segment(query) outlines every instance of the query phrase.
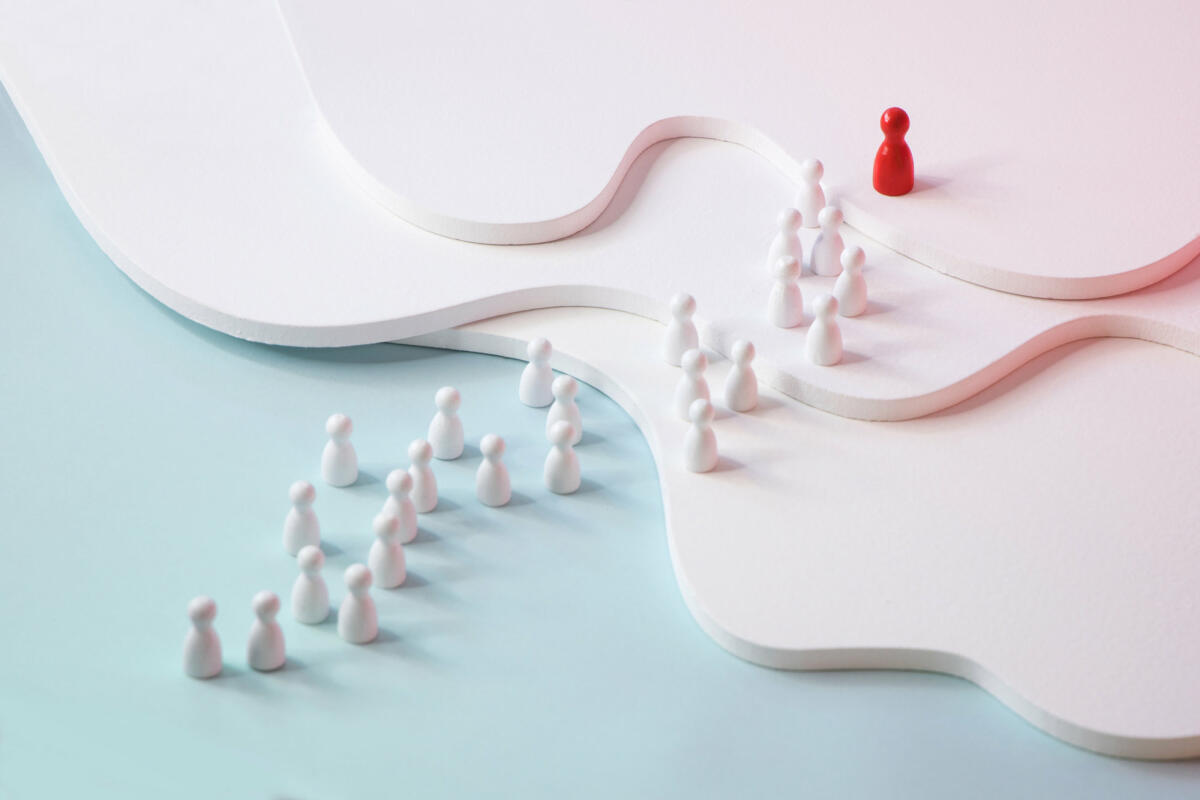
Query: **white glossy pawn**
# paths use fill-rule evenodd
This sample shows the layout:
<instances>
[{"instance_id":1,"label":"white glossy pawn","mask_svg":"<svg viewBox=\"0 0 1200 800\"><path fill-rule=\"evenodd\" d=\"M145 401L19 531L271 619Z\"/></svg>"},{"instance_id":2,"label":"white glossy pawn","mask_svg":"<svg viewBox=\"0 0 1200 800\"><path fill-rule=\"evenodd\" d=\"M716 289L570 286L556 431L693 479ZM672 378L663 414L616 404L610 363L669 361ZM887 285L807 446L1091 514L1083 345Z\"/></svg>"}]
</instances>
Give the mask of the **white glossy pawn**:
<instances>
[{"instance_id":1,"label":"white glossy pawn","mask_svg":"<svg viewBox=\"0 0 1200 800\"><path fill-rule=\"evenodd\" d=\"M693 349L684 354L681 365L682 373L677 383L673 401L676 415L686 422L689 418L689 408L696 399L710 399L710 392L704 373L708 366L708 359L700 349Z\"/></svg>"},{"instance_id":2,"label":"white glossy pawn","mask_svg":"<svg viewBox=\"0 0 1200 800\"><path fill-rule=\"evenodd\" d=\"M292 506L285 519L283 531L283 543L285 550L289 555L296 556L304 546L320 544L320 529L317 517L312 508L315 497L315 488L307 481L300 480L293 483L289 489L289 498Z\"/></svg>"},{"instance_id":3,"label":"white glossy pawn","mask_svg":"<svg viewBox=\"0 0 1200 800\"><path fill-rule=\"evenodd\" d=\"M554 377L550 364L552 353L552 345L546 338L538 337L529 342L527 349L528 362L522 372L519 387L519 399L523 404L533 407L545 407L553 401L552 384Z\"/></svg>"},{"instance_id":4,"label":"white glossy pawn","mask_svg":"<svg viewBox=\"0 0 1200 800\"><path fill-rule=\"evenodd\" d=\"M328 588L321 573L326 559L320 548L314 545L310 545L303 548L297 557L297 563L301 571L294 582L290 598L292 614L295 620L304 624L320 624L328 617L330 610Z\"/></svg>"},{"instance_id":5,"label":"white glossy pawn","mask_svg":"<svg viewBox=\"0 0 1200 800\"><path fill-rule=\"evenodd\" d=\"M792 328L801 324L804 318L802 293L797 280L800 274L799 264L795 258L786 257L780 259L775 266L774 279L767 303L767 318L771 324L781 328Z\"/></svg>"},{"instance_id":6,"label":"white glossy pawn","mask_svg":"<svg viewBox=\"0 0 1200 800\"><path fill-rule=\"evenodd\" d=\"M279 597L275 593L268 591L261 591L253 597L252 608L256 618L252 625L247 646L247 662L250 667L259 671L272 671L282 667L286 659L284 637L276 618L280 605Z\"/></svg>"},{"instance_id":7,"label":"white glossy pawn","mask_svg":"<svg viewBox=\"0 0 1200 800\"><path fill-rule=\"evenodd\" d=\"M778 218L778 230L769 249L766 265L768 274L773 276L776 265L781 258L795 258L802 270L803 258L803 251L799 235L799 231L802 225L802 212L794 208L790 208L780 211Z\"/></svg>"},{"instance_id":8,"label":"white glossy pawn","mask_svg":"<svg viewBox=\"0 0 1200 800\"><path fill-rule=\"evenodd\" d=\"M840 227L843 221L843 213L837 207L827 206L821 210L818 219L821 231L813 247L811 258L812 271L815 275L836 276L842 271L840 259L844 248L844 243L840 233Z\"/></svg>"},{"instance_id":9,"label":"white glossy pawn","mask_svg":"<svg viewBox=\"0 0 1200 800\"><path fill-rule=\"evenodd\" d=\"M752 411L758 404L758 385L756 375L751 364L756 354L756 349L750 341L736 340L731 350L732 367L727 375L724 387L724 397L726 406L732 411L741 412Z\"/></svg>"},{"instance_id":10,"label":"white glossy pawn","mask_svg":"<svg viewBox=\"0 0 1200 800\"><path fill-rule=\"evenodd\" d=\"M843 269L836 282L833 293L839 304L839 314L844 317L857 317L866 311L868 300L867 284L863 272L865 261L865 254L861 247L852 246L843 250L840 261Z\"/></svg>"},{"instance_id":11,"label":"white glossy pawn","mask_svg":"<svg viewBox=\"0 0 1200 800\"><path fill-rule=\"evenodd\" d=\"M396 515L380 513L373 519L373 528L376 539L369 550L368 559L369 568L381 587L385 589L396 588L403 584L406 578L406 561L404 551L398 537L400 530L400 520Z\"/></svg>"},{"instance_id":12,"label":"white glossy pawn","mask_svg":"<svg viewBox=\"0 0 1200 800\"><path fill-rule=\"evenodd\" d=\"M408 449L408 454L411 464L408 471L412 481L412 500L416 511L422 513L433 511L437 505L438 494L436 478L430 466L430 462L433 457L433 452L431 444L422 438L412 441Z\"/></svg>"},{"instance_id":13,"label":"white glossy pawn","mask_svg":"<svg viewBox=\"0 0 1200 800\"><path fill-rule=\"evenodd\" d=\"M552 388L554 401L547 415L546 428L546 436L550 439L550 432L554 425L561 421L565 421L571 424L575 432L572 444L578 444L582 437L583 426L581 414L575 399L578 393L578 383L573 377L562 375L554 380Z\"/></svg>"},{"instance_id":14,"label":"white glossy pawn","mask_svg":"<svg viewBox=\"0 0 1200 800\"><path fill-rule=\"evenodd\" d=\"M343 487L351 485L358 479L358 464L356 452L349 439L353 429L352 421L346 415L338 413L329 417L326 424L326 430L331 440L325 445L322 456L322 476L326 483L336 487Z\"/></svg>"},{"instance_id":15,"label":"white glossy pawn","mask_svg":"<svg viewBox=\"0 0 1200 800\"><path fill-rule=\"evenodd\" d=\"M696 302L690 294L678 293L672 298L670 306L671 319L667 326L662 344L662 356L666 362L674 366L679 366L683 353L699 347L698 332L692 318L696 310Z\"/></svg>"},{"instance_id":16,"label":"white glossy pawn","mask_svg":"<svg viewBox=\"0 0 1200 800\"><path fill-rule=\"evenodd\" d=\"M197 596L188 604L187 613L192 625L185 637L183 649L183 666L185 674L196 679L205 679L217 676L222 671L222 652L219 638L213 626L217 610L215 602L212 598L205 596Z\"/></svg>"},{"instance_id":17,"label":"white glossy pawn","mask_svg":"<svg viewBox=\"0 0 1200 800\"><path fill-rule=\"evenodd\" d=\"M801 185L796 196L796 208L800 211L806 228L816 228L818 224L818 215L825 206L825 196L819 181L823 178L823 164L817 159L808 159L800 164Z\"/></svg>"},{"instance_id":18,"label":"white glossy pawn","mask_svg":"<svg viewBox=\"0 0 1200 800\"><path fill-rule=\"evenodd\" d=\"M715 413L713 405L707 399L698 399L690 406L689 415L691 424L685 436L684 445L684 465L689 471L699 473L709 472L716 467L719 459L716 438L711 426Z\"/></svg>"},{"instance_id":19,"label":"white glossy pawn","mask_svg":"<svg viewBox=\"0 0 1200 800\"><path fill-rule=\"evenodd\" d=\"M570 494L578 490L581 484L581 472L578 457L574 450L572 442L575 433L570 423L565 421L560 421L553 426L549 436L552 446L544 465L544 481L549 490L558 494Z\"/></svg>"},{"instance_id":20,"label":"white glossy pawn","mask_svg":"<svg viewBox=\"0 0 1200 800\"><path fill-rule=\"evenodd\" d=\"M464 435L462 423L457 413L461 403L461 394L454 387L443 387L436 392L435 403L437 410L428 428L427 440L432 444L434 458L441 460L453 460L459 458L464 450Z\"/></svg>"},{"instance_id":21,"label":"white glossy pawn","mask_svg":"<svg viewBox=\"0 0 1200 800\"><path fill-rule=\"evenodd\" d=\"M344 574L344 579L348 594L338 611L337 625L339 634L345 641L356 644L365 644L374 640L378 634L378 618L374 601L369 592L373 579L371 571L363 564L356 564L347 568Z\"/></svg>"},{"instance_id":22,"label":"white glossy pawn","mask_svg":"<svg viewBox=\"0 0 1200 800\"><path fill-rule=\"evenodd\" d=\"M413 488L413 478L405 469L396 469L387 474L386 485L389 495L380 513L392 514L398 517L401 526L398 538L402 544L408 544L415 540L418 533L417 512L411 496Z\"/></svg>"},{"instance_id":23,"label":"white glossy pawn","mask_svg":"<svg viewBox=\"0 0 1200 800\"><path fill-rule=\"evenodd\" d=\"M836 318L839 303L832 295L821 295L814 303L814 321L808 332L806 342L806 354L810 362L824 366L835 365L841 360L843 352L842 338Z\"/></svg>"},{"instance_id":24,"label":"white glossy pawn","mask_svg":"<svg viewBox=\"0 0 1200 800\"><path fill-rule=\"evenodd\" d=\"M476 474L476 496L483 504L494 507L505 506L511 499L511 483L508 470L502 459L506 446L503 438L494 434L486 434L481 441L480 448L483 458Z\"/></svg>"}]
</instances>

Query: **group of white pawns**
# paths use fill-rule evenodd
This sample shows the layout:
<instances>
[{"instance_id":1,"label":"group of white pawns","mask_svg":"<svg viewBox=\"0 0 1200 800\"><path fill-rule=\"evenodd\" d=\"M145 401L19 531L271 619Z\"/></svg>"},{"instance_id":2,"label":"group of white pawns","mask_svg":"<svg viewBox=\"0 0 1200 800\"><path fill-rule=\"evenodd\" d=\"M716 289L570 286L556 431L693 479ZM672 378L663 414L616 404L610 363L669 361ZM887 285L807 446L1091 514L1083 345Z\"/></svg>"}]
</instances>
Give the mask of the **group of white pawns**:
<instances>
[{"instance_id":1,"label":"group of white pawns","mask_svg":"<svg viewBox=\"0 0 1200 800\"><path fill-rule=\"evenodd\" d=\"M794 207L779 212L779 229L771 245L766 262L774 281L768 300L767 317L772 324L784 328L796 327L804 322L802 293L798 282L803 270L803 251L798 232L803 227L820 227L821 231L813 247L809 263L813 275L838 276L833 293L819 296L813 304L814 319L806 338L806 355L812 363L822 366L836 365L843 356L842 336L835 316L853 317L862 314L867 308L867 286L862 273L866 256L859 246L846 247L839 231L843 216L839 209L826 205L820 182L824 172L820 162L810 159L801 164L802 185ZM671 300L671 317L663 341L662 358L684 371L675 389L674 406L676 413L691 424L684 441L684 466L693 472L708 472L715 468L719 460L715 435L710 426L715 415L704 373L709 363L699 347L698 331L692 319L697 303L689 294L679 293ZM756 352L752 343L738 339L730 350L733 364L724 388L726 406L737 412L747 412L757 407L757 380L751 364Z\"/></svg>"},{"instance_id":2,"label":"group of white pawns","mask_svg":"<svg viewBox=\"0 0 1200 800\"><path fill-rule=\"evenodd\" d=\"M436 413L429 427L428 438L413 440L408 449L410 468L393 470L385 479L389 496L372 523L376 538L369 551L367 564L353 564L343 573L347 594L337 612L337 628L342 639L355 644L368 644L378 636L378 614L369 591L374 582L389 590L403 584L407 576L403 545L411 543L418 533L417 514L435 510L438 498L437 481L430 466L431 459L454 460L464 453L463 425L457 413L462 401L458 390L444 386L435 396ZM581 486L581 469L574 447L582 438L582 417L576 401L578 382L566 374L555 377L550 365L552 347L545 338L538 338L528 343L529 362L521 373L519 400L532 407L549 407L545 429L552 446L544 464L544 483L557 494L571 494ZM283 546L288 554L296 557L300 572L291 590L292 617L304 624L320 624L331 612L328 589L321 573L326 560L320 546L320 526L313 508L316 492L308 481L297 481L288 489L291 506L283 525ZM213 599L204 595L191 600L187 611L192 624L185 638L183 660L185 674L197 678L211 678L221 673L223 660L220 640L213 626L217 608ZM274 592L263 591L253 596L252 607L255 617L248 640L247 664L258 672L282 668L287 657L282 629L276 620L281 601ZM334 413L325 423L329 440L322 453L321 465L323 481L338 488L353 485L358 479L357 455L350 438L354 426L348 416ZM501 436L486 434L479 443L483 460L476 473L476 494L481 503L494 507L505 506L511 499L511 482L502 458L506 446Z\"/></svg>"}]
</instances>

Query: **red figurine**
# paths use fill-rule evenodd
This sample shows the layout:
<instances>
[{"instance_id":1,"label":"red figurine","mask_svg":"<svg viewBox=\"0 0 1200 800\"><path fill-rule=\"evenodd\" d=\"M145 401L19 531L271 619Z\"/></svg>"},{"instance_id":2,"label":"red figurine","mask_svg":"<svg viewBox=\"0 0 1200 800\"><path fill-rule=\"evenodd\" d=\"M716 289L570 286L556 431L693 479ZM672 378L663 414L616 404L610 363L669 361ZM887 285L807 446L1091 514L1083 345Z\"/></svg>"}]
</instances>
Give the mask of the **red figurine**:
<instances>
[{"instance_id":1,"label":"red figurine","mask_svg":"<svg viewBox=\"0 0 1200 800\"><path fill-rule=\"evenodd\" d=\"M914 164L911 151L904 138L909 128L909 117L902 108L892 107L884 111L880 121L880 125L885 137L875 156L873 175L873 184L876 191L887 196L898 196L906 194L912 190L914 185Z\"/></svg>"}]
</instances>

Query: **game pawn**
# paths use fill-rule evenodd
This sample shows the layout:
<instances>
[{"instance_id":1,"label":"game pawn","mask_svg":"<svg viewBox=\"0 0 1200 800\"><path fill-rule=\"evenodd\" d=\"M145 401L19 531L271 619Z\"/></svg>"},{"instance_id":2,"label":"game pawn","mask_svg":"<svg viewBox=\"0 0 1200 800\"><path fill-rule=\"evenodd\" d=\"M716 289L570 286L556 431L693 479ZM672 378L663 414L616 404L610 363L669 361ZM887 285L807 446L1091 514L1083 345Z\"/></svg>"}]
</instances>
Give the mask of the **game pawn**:
<instances>
[{"instance_id":1,"label":"game pawn","mask_svg":"<svg viewBox=\"0 0 1200 800\"><path fill-rule=\"evenodd\" d=\"M751 364L756 354L755 346L750 341L736 340L731 350L732 367L727 375L724 387L725 404L730 410L738 412L747 412L754 409L758 402L758 388L756 375Z\"/></svg>"},{"instance_id":2,"label":"game pawn","mask_svg":"<svg viewBox=\"0 0 1200 800\"><path fill-rule=\"evenodd\" d=\"M432 445L424 439L416 439L409 445L408 454L411 464L408 471L412 481L412 499L416 512L427 513L433 511L437 505L438 496L437 481L430 464L433 457Z\"/></svg>"},{"instance_id":3,"label":"game pawn","mask_svg":"<svg viewBox=\"0 0 1200 800\"><path fill-rule=\"evenodd\" d=\"M414 484L412 476L405 469L394 469L386 477L386 485L389 495L381 509L381 513L392 514L398 517L401 523L399 539L402 544L408 544L415 540L418 533L418 526L415 506L411 496Z\"/></svg>"},{"instance_id":4,"label":"game pawn","mask_svg":"<svg viewBox=\"0 0 1200 800\"><path fill-rule=\"evenodd\" d=\"M286 552L294 557L306 545L320 545L320 529L317 517L312 508L315 497L315 488L307 481L300 480L293 483L289 489L289 498L292 506L285 519L283 533L283 544Z\"/></svg>"},{"instance_id":5,"label":"game pawn","mask_svg":"<svg viewBox=\"0 0 1200 800\"><path fill-rule=\"evenodd\" d=\"M678 293L672 299L670 305L671 319L667 325L662 344L662 355L665 361L673 366L679 366L684 352L699 347L698 331L692 319L696 309L696 302L690 294Z\"/></svg>"},{"instance_id":6,"label":"game pawn","mask_svg":"<svg viewBox=\"0 0 1200 800\"><path fill-rule=\"evenodd\" d=\"M880 120L880 127L884 134L884 140L878 148L873 164L873 186L878 193L889 196L901 196L911 192L915 183L915 172L913 156L910 148L905 139L911 123L907 114L902 108L894 107L884 110Z\"/></svg>"},{"instance_id":7,"label":"game pawn","mask_svg":"<svg viewBox=\"0 0 1200 800\"><path fill-rule=\"evenodd\" d=\"M546 422L546 434L549 439L551 430L555 424L561 421L569 422L573 426L574 434L573 445L578 444L582 437L583 430L581 413L576 402L578 391L578 382L572 377L565 375L561 375L554 380L552 388L554 401L548 412Z\"/></svg>"},{"instance_id":8,"label":"game pawn","mask_svg":"<svg viewBox=\"0 0 1200 800\"><path fill-rule=\"evenodd\" d=\"M519 398L522 403L531 407L544 407L553 403L552 384L554 377L550 362L553 353L551 343L543 337L538 337L529 342L527 349L528 362L522 372L519 385Z\"/></svg>"},{"instance_id":9,"label":"game pawn","mask_svg":"<svg viewBox=\"0 0 1200 800\"><path fill-rule=\"evenodd\" d=\"M776 266L780 259L789 257L795 259L801 266L803 262L803 252L799 234L802 223L802 213L793 207L780 211L778 218L778 231L769 249L767 260L767 270L769 275L774 275ZM814 225L816 217L814 212Z\"/></svg>"},{"instance_id":10,"label":"game pawn","mask_svg":"<svg viewBox=\"0 0 1200 800\"><path fill-rule=\"evenodd\" d=\"M406 558L398 537L401 525L399 518L393 514L380 513L376 515L373 521L373 530L376 538L369 551L368 564L372 574L383 589L397 588L403 584L406 579Z\"/></svg>"},{"instance_id":11,"label":"game pawn","mask_svg":"<svg viewBox=\"0 0 1200 800\"><path fill-rule=\"evenodd\" d=\"M272 671L282 667L286 659L284 637L276 618L281 603L277 595L269 591L261 591L253 597L252 606L255 617L248 640L247 649L247 662L250 667L258 671Z\"/></svg>"},{"instance_id":12,"label":"game pawn","mask_svg":"<svg viewBox=\"0 0 1200 800\"><path fill-rule=\"evenodd\" d=\"M863 275L863 269L865 262L865 254L861 247L851 246L844 250L841 257L843 271L836 281L833 293L839 304L839 314L844 317L855 317L864 313L867 307L868 295L867 283Z\"/></svg>"},{"instance_id":13,"label":"game pawn","mask_svg":"<svg viewBox=\"0 0 1200 800\"><path fill-rule=\"evenodd\" d=\"M486 434L480 442L480 450L483 457L476 474L476 496L483 504L493 507L505 506L511 499L511 483L508 470L502 459L506 446L503 438L494 434Z\"/></svg>"},{"instance_id":14,"label":"game pawn","mask_svg":"<svg viewBox=\"0 0 1200 800\"><path fill-rule=\"evenodd\" d=\"M772 286L768 297L767 318L771 324L781 328L791 328L800 325L804 318L802 293L797 280L800 273L799 262L793 257L785 257L780 259L775 266Z\"/></svg>"},{"instance_id":15,"label":"game pawn","mask_svg":"<svg viewBox=\"0 0 1200 800\"><path fill-rule=\"evenodd\" d=\"M814 304L814 321L809 330L806 342L806 355L811 363L823 366L835 365L841 360L843 353L843 343L836 317L839 302L832 296L827 294L818 297Z\"/></svg>"},{"instance_id":16,"label":"game pawn","mask_svg":"<svg viewBox=\"0 0 1200 800\"><path fill-rule=\"evenodd\" d=\"M186 635L183 650L183 665L185 674L196 679L207 679L219 675L222 669L222 653L220 640L213 626L217 610L215 600L206 596L198 596L189 603L187 612L191 625Z\"/></svg>"},{"instance_id":17,"label":"game pawn","mask_svg":"<svg viewBox=\"0 0 1200 800\"><path fill-rule=\"evenodd\" d=\"M358 465L356 451L349 440L354 426L348 416L339 413L329 417L326 424L326 431L330 438L322 453L322 476L327 484L337 487L351 486L358 478Z\"/></svg>"},{"instance_id":18,"label":"game pawn","mask_svg":"<svg viewBox=\"0 0 1200 800\"><path fill-rule=\"evenodd\" d=\"M348 593L338 611L337 620L338 632L342 639L352 644L366 644L374 640L378 634L378 620L376 607L370 592L373 579L371 571L364 564L353 564L344 572L344 580Z\"/></svg>"},{"instance_id":19,"label":"game pawn","mask_svg":"<svg viewBox=\"0 0 1200 800\"><path fill-rule=\"evenodd\" d=\"M574 433L573 427L569 422L561 421L553 426L550 433L551 449L544 463L544 482L549 490L558 494L570 494L578 490L581 484L581 473L579 461L572 444Z\"/></svg>"},{"instance_id":20,"label":"game pawn","mask_svg":"<svg viewBox=\"0 0 1200 800\"><path fill-rule=\"evenodd\" d=\"M324 554L319 547L312 545L302 548L297 557L297 562L300 572L293 584L290 600L293 618L298 622L311 625L320 624L328 617L330 610L328 589L321 572L325 562Z\"/></svg>"},{"instance_id":21,"label":"game pawn","mask_svg":"<svg viewBox=\"0 0 1200 800\"><path fill-rule=\"evenodd\" d=\"M840 258L844 248L844 242L840 233L840 227L843 221L843 214L839 208L828 206L817 215L821 231L813 247L811 258L812 270L815 275L836 276L841 272Z\"/></svg>"},{"instance_id":22,"label":"game pawn","mask_svg":"<svg viewBox=\"0 0 1200 800\"><path fill-rule=\"evenodd\" d=\"M689 408L696 399L710 399L710 391L704 374L708 366L708 359L700 349L693 349L684 354L681 362L682 372L676 386L673 403L676 415L686 422L689 418Z\"/></svg>"},{"instance_id":23,"label":"game pawn","mask_svg":"<svg viewBox=\"0 0 1200 800\"><path fill-rule=\"evenodd\" d=\"M719 459L716 438L711 426L715 413L713 405L707 399L696 399L689 408L690 426L685 436L684 445L684 465L690 472L703 473L708 472L715 468Z\"/></svg>"},{"instance_id":24,"label":"game pawn","mask_svg":"<svg viewBox=\"0 0 1200 800\"><path fill-rule=\"evenodd\" d=\"M823 164L817 159L807 159L800 164L801 185L796 196L795 207L800 211L804 228L816 228L818 224L818 215L821 209L825 207L826 201L820 182L823 176Z\"/></svg>"},{"instance_id":25,"label":"game pawn","mask_svg":"<svg viewBox=\"0 0 1200 800\"><path fill-rule=\"evenodd\" d=\"M453 387L443 387L437 391L435 398L436 412L429 426L427 438L433 449L433 456L440 460L455 460L461 456L465 447L463 426L457 412L461 404L461 394Z\"/></svg>"}]
</instances>

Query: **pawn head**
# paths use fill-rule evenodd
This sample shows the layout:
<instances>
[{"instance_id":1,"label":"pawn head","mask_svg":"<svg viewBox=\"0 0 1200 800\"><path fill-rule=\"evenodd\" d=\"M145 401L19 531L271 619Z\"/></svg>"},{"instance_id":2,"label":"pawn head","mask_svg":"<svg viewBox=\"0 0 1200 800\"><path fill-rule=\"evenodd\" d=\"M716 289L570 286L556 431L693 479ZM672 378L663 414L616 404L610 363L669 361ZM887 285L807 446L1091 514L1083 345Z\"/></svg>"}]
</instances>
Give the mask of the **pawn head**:
<instances>
[{"instance_id":1,"label":"pawn head","mask_svg":"<svg viewBox=\"0 0 1200 800\"><path fill-rule=\"evenodd\" d=\"M217 611L216 603L210 596L197 596L188 603L187 613L190 620L196 627L203 628L210 626L215 618Z\"/></svg>"},{"instance_id":2,"label":"pawn head","mask_svg":"<svg viewBox=\"0 0 1200 800\"><path fill-rule=\"evenodd\" d=\"M701 350L697 349L692 349L685 352L681 359L681 368L688 376L697 377L703 373L707 369L708 363L707 358Z\"/></svg>"},{"instance_id":3,"label":"pawn head","mask_svg":"<svg viewBox=\"0 0 1200 800\"><path fill-rule=\"evenodd\" d=\"M390 472L386 479L386 488L390 494L403 497L411 493L413 484L411 475L406 470L398 468Z\"/></svg>"},{"instance_id":4,"label":"pawn head","mask_svg":"<svg viewBox=\"0 0 1200 800\"><path fill-rule=\"evenodd\" d=\"M347 589L354 593L362 593L368 590L371 586L373 581L373 577L369 568L362 564L354 564L347 568L344 574L344 581Z\"/></svg>"},{"instance_id":5,"label":"pawn head","mask_svg":"<svg viewBox=\"0 0 1200 800\"><path fill-rule=\"evenodd\" d=\"M332 438L336 440L343 441L349 438L353 430L352 420L347 416L341 413L337 413L332 415L328 418L325 426L327 434Z\"/></svg>"},{"instance_id":6,"label":"pawn head","mask_svg":"<svg viewBox=\"0 0 1200 800\"><path fill-rule=\"evenodd\" d=\"M527 357L530 362L539 363L545 363L551 358L552 352L552 346L549 340L543 337L537 337L529 342L527 346Z\"/></svg>"},{"instance_id":7,"label":"pawn head","mask_svg":"<svg viewBox=\"0 0 1200 800\"><path fill-rule=\"evenodd\" d=\"M483 457L489 460L497 460L504 454L506 446L504 440L498 435L489 433L482 438L480 444L480 450Z\"/></svg>"},{"instance_id":8,"label":"pawn head","mask_svg":"<svg viewBox=\"0 0 1200 800\"><path fill-rule=\"evenodd\" d=\"M846 271L851 272L860 271L863 267L865 263L865 254L862 248L858 246L851 246L844 249L840 257L840 261L842 266Z\"/></svg>"},{"instance_id":9,"label":"pawn head","mask_svg":"<svg viewBox=\"0 0 1200 800\"><path fill-rule=\"evenodd\" d=\"M391 537L398 534L401 526L400 518L394 513L380 513L375 516L373 522L373 529L376 536L381 539Z\"/></svg>"},{"instance_id":10,"label":"pawn head","mask_svg":"<svg viewBox=\"0 0 1200 800\"><path fill-rule=\"evenodd\" d=\"M715 409L710 401L702 398L693 401L689 407L689 418L694 424L701 425L706 425L711 423L715 415Z\"/></svg>"},{"instance_id":11,"label":"pawn head","mask_svg":"<svg viewBox=\"0 0 1200 800\"><path fill-rule=\"evenodd\" d=\"M755 358L756 354L755 346L750 341L744 340L736 340L731 349L732 360L739 366L746 366Z\"/></svg>"},{"instance_id":12,"label":"pawn head","mask_svg":"<svg viewBox=\"0 0 1200 800\"><path fill-rule=\"evenodd\" d=\"M311 483L302 479L293 483L289 489L289 498L291 503L296 506L311 506L315 499L315 489Z\"/></svg>"},{"instance_id":13,"label":"pawn head","mask_svg":"<svg viewBox=\"0 0 1200 800\"><path fill-rule=\"evenodd\" d=\"M813 308L815 316L828 318L836 314L838 310L838 302L833 295L825 294L818 297L814 302Z\"/></svg>"},{"instance_id":14,"label":"pawn head","mask_svg":"<svg viewBox=\"0 0 1200 800\"><path fill-rule=\"evenodd\" d=\"M261 620L265 621L273 617L278 613L280 606L279 596L272 592L264 590L257 593L252 600L252 608L255 615Z\"/></svg>"},{"instance_id":15,"label":"pawn head","mask_svg":"<svg viewBox=\"0 0 1200 800\"><path fill-rule=\"evenodd\" d=\"M568 445L574 439L575 433L575 427L569 422L564 420L560 420L553 425L549 432L549 439L552 444L560 447Z\"/></svg>"},{"instance_id":16,"label":"pawn head","mask_svg":"<svg viewBox=\"0 0 1200 800\"><path fill-rule=\"evenodd\" d=\"M450 387L443 387L437 391L435 398L435 405L439 411L450 413L457 412L461 404L461 396L457 389Z\"/></svg>"},{"instance_id":17,"label":"pawn head","mask_svg":"<svg viewBox=\"0 0 1200 800\"><path fill-rule=\"evenodd\" d=\"M561 375L556 378L552 384L552 393L555 399L563 401L571 400L576 397L578 390L578 384L576 380L570 376L565 375Z\"/></svg>"},{"instance_id":18,"label":"pawn head","mask_svg":"<svg viewBox=\"0 0 1200 800\"><path fill-rule=\"evenodd\" d=\"M910 121L906 112L902 109L898 107L892 107L885 110L882 115L880 121L880 126L885 135L896 136L902 136L907 133L910 125Z\"/></svg>"},{"instance_id":19,"label":"pawn head","mask_svg":"<svg viewBox=\"0 0 1200 800\"><path fill-rule=\"evenodd\" d=\"M320 572L324 565L325 561L325 557L319 546L313 545L307 545L301 549L297 556L297 563L302 572L314 575Z\"/></svg>"},{"instance_id":20,"label":"pawn head","mask_svg":"<svg viewBox=\"0 0 1200 800\"><path fill-rule=\"evenodd\" d=\"M671 315L677 319L684 319L692 317L696 310L696 300L689 294L680 292L672 298L670 305Z\"/></svg>"},{"instance_id":21,"label":"pawn head","mask_svg":"<svg viewBox=\"0 0 1200 800\"><path fill-rule=\"evenodd\" d=\"M802 225L802 216L800 210L793 208L786 208L780 211L777 219L780 230L784 232L796 232Z\"/></svg>"},{"instance_id":22,"label":"pawn head","mask_svg":"<svg viewBox=\"0 0 1200 800\"><path fill-rule=\"evenodd\" d=\"M409 458L413 463L422 464L427 463L432 459L433 455L432 447L429 442L424 439L416 439L408 446L408 454Z\"/></svg>"},{"instance_id":23,"label":"pawn head","mask_svg":"<svg viewBox=\"0 0 1200 800\"><path fill-rule=\"evenodd\" d=\"M834 206L826 206L820 212L818 216L818 224L823 229L836 229L843 221L843 214L840 209Z\"/></svg>"},{"instance_id":24,"label":"pawn head","mask_svg":"<svg viewBox=\"0 0 1200 800\"><path fill-rule=\"evenodd\" d=\"M819 160L813 159L807 159L800 164L800 175L806 184L814 184L820 181L823 177L823 165Z\"/></svg>"},{"instance_id":25,"label":"pawn head","mask_svg":"<svg viewBox=\"0 0 1200 800\"><path fill-rule=\"evenodd\" d=\"M778 259L774 267L774 277L779 280L794 280L798 278L801 272L799 260L792 256L786 256Z\"/></svg>"}]
</instances>

